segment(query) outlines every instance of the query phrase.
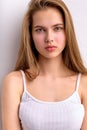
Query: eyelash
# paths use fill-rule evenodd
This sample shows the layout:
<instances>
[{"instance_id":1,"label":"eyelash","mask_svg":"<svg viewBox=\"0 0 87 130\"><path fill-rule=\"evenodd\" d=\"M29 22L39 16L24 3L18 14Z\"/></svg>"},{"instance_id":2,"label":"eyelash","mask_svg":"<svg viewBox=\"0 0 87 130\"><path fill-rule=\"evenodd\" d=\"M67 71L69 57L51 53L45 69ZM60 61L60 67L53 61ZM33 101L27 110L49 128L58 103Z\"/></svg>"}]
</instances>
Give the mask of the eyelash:
<instances>
[{"instance_id":1,"label":"eyelash","mask_svg":"<svg viewBox=\"0 0 87 130\"><path fill-rule=\"evenodd\" d=\"M63 30L63 27L55 27L54 29L55 31L59 31Z\"/></svg>"},{"instance_id":2,"label":"eyelash","mask_svg":"<svg viewBox=\"0 0 87 130\"><path fill-rule=\"evenodd\" d=\"M60 26L56 27L52 30L57 31L58 31L58 32L64 29L63 27L58 27ZM39 33L41 32L45 32L46 30L42 28L37 29L35 31Z\"/></svg>"},{"instance_id":3,"label":"eyelash","mask_svg":"<svg viewBox=\"0 0 87 130\"><path fill-rule=\"evenodd\" d=\"M41 29L36 29L35 31L39 33L40 32L44 31L46 30L39 28Z\"/></svg>"}]
</instances>

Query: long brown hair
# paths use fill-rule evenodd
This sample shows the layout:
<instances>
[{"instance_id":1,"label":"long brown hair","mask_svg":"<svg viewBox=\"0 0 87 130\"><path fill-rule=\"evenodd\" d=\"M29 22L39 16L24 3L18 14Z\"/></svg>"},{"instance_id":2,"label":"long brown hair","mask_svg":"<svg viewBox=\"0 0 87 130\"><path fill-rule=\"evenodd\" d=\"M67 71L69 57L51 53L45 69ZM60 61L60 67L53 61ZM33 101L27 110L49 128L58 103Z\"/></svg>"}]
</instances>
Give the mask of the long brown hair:
<instances>
[{"instance_id":1,"label":"long brown hair","mask_svg":"<svg viewBox=\"0 0 87 130\"><path fill-rule=\"evenodd\" d=\"M19 53L16 65L15 70L20 70L20 69L24 70L29 78L30 79L32 80L33 79L39 74L39 67L37 57L38 59L38 53L34 46L34 45L31 33L32 29L32 21L33 23L32 17L35 12L46 8L50 7L58 9L61 13L63 17L65 30L66 36L66 46L64 50L63 51L63 60L66 66L73 71L79 73L79 72L84 74L87 73L87 71L84 65L83 66L83 61L82 61L78 46L76 38L73 24L71 15L68 9L65 4L62 0L31 0L29 4L29 7L24 18L22 31L21 42L20 46Z\"/></svg>"}]
</instances>

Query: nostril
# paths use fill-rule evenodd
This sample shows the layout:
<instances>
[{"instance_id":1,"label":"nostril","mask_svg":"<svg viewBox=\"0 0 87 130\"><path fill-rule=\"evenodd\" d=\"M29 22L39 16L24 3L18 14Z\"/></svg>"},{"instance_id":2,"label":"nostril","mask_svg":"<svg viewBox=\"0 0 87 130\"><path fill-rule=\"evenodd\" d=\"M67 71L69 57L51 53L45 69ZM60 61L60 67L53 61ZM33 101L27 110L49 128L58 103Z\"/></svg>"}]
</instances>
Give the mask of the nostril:
<instances>
[{"instance_id":1,"label":"nostril","mask_svg":"<svg viewBox=\"0 0 87 130\"><path fill-rule=\"evenodd\" d=\"M47 43L53 42L53 40L45 40L46 44Z\"/></svg>"}]
</instances>

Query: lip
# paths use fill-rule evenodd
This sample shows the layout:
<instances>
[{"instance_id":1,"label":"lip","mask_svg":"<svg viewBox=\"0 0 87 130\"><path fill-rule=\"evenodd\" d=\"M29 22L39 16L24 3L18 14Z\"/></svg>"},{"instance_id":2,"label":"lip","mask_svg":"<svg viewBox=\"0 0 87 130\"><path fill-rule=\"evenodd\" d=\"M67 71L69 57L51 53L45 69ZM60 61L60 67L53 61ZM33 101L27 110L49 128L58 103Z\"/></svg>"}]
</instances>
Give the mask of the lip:
<instances>
[{"instance_id":1,"label":"lip","mask_svg":"<svg viewBox=\"0 0 87 130\"><path fill-rule=\"evenodd\" d=\"M57 47L55 46L49 46L45 47L46 50L50 52L53 51L55 51Z\"/></svg>"}]
</instances>

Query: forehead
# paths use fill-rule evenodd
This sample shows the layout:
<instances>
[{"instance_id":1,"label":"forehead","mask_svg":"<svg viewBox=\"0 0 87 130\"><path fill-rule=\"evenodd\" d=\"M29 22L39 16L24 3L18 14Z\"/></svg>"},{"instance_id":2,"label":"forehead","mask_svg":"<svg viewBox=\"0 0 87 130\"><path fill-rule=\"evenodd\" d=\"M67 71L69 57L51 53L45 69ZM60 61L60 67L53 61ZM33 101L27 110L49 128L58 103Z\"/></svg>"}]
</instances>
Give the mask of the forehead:
<instances>
[{"instance_id":1,"label":"forehead","mask_svg":"<svg viewBox=\"0 0 87 130\"><path fill-rule=\"evenodd\" d=\"M34 13L33 18L33 25L41 25L41 24L45 26L45 25L49 25L54 24L63 23L63 18L61 13L58 9L54 8L45 8L47 9L40 10Z\"/></svg>"}]
</instances>

